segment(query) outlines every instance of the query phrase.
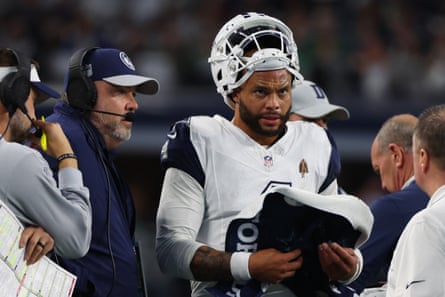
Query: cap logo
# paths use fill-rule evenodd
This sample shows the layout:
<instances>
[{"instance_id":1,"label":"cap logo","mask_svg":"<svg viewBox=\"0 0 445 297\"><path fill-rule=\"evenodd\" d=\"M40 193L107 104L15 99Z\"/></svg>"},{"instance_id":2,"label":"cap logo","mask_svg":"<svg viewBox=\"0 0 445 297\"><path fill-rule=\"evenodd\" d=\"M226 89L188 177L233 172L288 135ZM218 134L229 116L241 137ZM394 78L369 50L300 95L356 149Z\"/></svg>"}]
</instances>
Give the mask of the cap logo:
<instances>
[{"instance_id":1,"label":"cap logo","mask_svg":"<svg viewBox=\"0 0 445 297\"><path fill-rule=\"evenodd\" d=\"M124 64L130 69L134 71L135 71L135 67L130 59L127 55L126 53L122 52L120 52L119 57L120 55L120 59L122 62Z\"/></svg>"},{"instance_id":2,"label":"cap logo","mask_svg":"<svg viewBox=\"0 0 445 297\"><path fill-rule=\"evenodd\" d=\"M313 89L315 93L317 99L325 99L326 97L326 95L322 88L314 84L311 85L311 86Z\"/></svg>"}]
</instances>

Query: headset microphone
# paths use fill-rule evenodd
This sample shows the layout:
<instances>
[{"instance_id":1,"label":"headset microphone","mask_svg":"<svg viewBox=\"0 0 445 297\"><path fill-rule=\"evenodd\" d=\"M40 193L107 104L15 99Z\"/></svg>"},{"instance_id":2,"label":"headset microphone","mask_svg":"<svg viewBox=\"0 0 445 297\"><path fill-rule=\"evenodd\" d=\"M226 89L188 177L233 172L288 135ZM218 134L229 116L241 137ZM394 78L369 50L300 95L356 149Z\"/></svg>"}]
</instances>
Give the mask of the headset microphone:
<instances>
[{"instance_id":1,"label":"headset microphone","mask_svg":"<svg viewBox=\"0 0 445 297\"><path fill-rule=\"evenodd\" d=\"M129 112L125 114L125 118L124 118L126 121L133 122L136 120L136 114L133 112Z\"/></svg>"},{"instance_id":2,"label":"headset microphone","mask_svg":"<svg viewBox=\"0 0 445 297\"><path fill-rule=\"evenodd\" d=\"M124 117L125 120L130 122L134 122L136 119L136 114L133 112L129 112L125 114Z\"/></svg>"},{"instance_id":3,"label":"headset microphone","mask_svg":"<svg viewBox=\"0 0 445 297\"><path fill-rule=\"evenodd\" d=\"M111 115L122 117L125 118L123 119L130 122L134 122L136 117L136 114L133 112L129 112L125 114L121 114L105 111L92 109L88 109L86 110L90 112L94 112L101 113Z\"/></svg>"}]
</instances>

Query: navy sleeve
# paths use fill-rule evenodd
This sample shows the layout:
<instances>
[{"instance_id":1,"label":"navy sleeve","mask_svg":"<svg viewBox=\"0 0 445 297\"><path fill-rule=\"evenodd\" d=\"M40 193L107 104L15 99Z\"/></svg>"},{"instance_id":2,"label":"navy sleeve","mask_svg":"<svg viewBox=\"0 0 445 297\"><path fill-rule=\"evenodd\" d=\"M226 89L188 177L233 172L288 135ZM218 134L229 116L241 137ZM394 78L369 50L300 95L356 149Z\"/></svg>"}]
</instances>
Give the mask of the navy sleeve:
<instances>
[{"instance_id":1,"label":"navy sleeve","mask_svg":"<svg viewBox=\"0 0 445 297\"><path fill-rule=\"evenodd\" d=\"M188 119L176 122L172 127L167 137L167 139L162 149L161 156L161 168L164 174L167 169L171 167L179 169L185 172L191 176L202 186L204 186L205 178L204 172L195 149L190 138L190 117Z\"/></svg>"},{"instance_id":2,"label":"navy sleeve","mask_svg":"<svg viewBox=\"0 0 445 297\"><path fill-rule=\"evenodd\" d=\"M340 174L341 168L340 156L335 142L332 136L326 128L325 130L328 138L331 144L331 149L332 147L331 153L328 170L327 176L325 180L321 186L319 190L319 193L323 192L338 176Z\"/></svg>"}]
</instances>

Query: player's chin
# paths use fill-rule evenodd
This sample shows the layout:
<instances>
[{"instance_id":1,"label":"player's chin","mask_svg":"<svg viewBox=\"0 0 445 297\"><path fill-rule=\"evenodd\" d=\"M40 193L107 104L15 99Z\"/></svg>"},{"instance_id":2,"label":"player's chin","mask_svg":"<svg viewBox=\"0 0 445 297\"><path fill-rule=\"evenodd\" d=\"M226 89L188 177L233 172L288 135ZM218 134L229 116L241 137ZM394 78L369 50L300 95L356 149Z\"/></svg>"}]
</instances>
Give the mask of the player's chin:
<instances>
[{"instance_id":1,"label":"player's chin","mask_svg":"<svg viewBox=\"0 0 445 297\"><path fill-rule=\"evenodd\" d=\"M265 136L275 136L279 135L281 130L281 126L275 127L266 126L265 128L263 125L262 130L262 134Z\"/></svg>"},{"instance_id":2,"label":"player's chin","mask_svg":"<svg viewBox=\"0 0 445 297\"><path fill-rule=\"evenodd\" d=\"M283 125L282 121L278 120L276 121L263 121L261 124L261 126L263 130L273 134L275 133L279 133L279 130L280 132Z\"/></svg>"}]
</instances>

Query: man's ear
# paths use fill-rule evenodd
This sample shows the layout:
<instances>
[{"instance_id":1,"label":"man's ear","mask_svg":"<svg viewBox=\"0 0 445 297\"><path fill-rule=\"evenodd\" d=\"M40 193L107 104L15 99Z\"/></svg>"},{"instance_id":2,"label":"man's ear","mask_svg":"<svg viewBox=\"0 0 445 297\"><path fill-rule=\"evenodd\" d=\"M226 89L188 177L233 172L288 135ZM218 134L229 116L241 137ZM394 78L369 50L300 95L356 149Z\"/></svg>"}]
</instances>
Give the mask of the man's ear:
<instances>
[{"instance_id":1,"label":"man's ear","mask_svg":"<svg viewBox=\"0 0 445 297\"><path fill-rule=\"evenodd\" d=\"M391 155L391 157L394 161L397 167L402 167L404 163L405 160L404 149L398 145L393 143L391 143L389 144L389 148Z\"/></svg>"},{"instance_id":2,"label":"man's ear","mask_svg":"<svg viewBox=\"0 0 445 297\"><path fill-rule=\"evenodd\" d=\"M429 154L425 149L421 148L419 151L419 164L422 172L425 173L427 170L428 172L429 166L430 158Z\"/></svg>"}]
</instances>

